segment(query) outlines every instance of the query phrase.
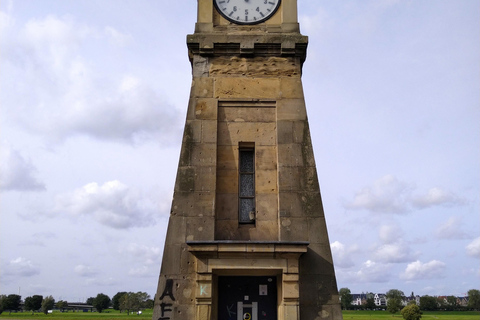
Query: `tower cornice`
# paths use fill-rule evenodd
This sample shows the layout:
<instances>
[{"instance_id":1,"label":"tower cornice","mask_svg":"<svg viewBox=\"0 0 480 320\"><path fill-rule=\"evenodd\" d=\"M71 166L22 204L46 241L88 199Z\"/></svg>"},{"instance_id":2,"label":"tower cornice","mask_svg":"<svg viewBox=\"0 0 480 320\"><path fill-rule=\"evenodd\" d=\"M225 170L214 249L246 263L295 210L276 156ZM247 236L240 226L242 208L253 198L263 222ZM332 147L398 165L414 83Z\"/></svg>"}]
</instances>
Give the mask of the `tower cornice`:
<instances>
[{"instance_id":1,"label":"tower cornice","mask_svg":"<svg viewBox=\"0 0 480 320\"><path fill-rule=\"evenodd\" d=\"M207 56L261 56L298 57L303 64L306 57L308 42L308 37L297 33L277 33L273 34L257 33L242 34L242 33L231 34L219 33L196 33L187 36L187 45L191 62L194 55Z\"/></svg>"}]
</instances>

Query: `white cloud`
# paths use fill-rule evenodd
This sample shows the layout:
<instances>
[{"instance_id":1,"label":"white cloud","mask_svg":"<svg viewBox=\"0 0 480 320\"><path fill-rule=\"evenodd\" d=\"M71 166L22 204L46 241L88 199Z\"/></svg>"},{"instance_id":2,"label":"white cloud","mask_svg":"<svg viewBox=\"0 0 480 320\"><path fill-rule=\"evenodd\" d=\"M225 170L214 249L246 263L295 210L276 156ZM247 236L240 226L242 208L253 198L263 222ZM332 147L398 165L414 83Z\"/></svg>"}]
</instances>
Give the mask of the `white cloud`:
<instances>
[{"instance_id":1,"label":"white cloud","mask_svg":"<svg viewBox=\"0 0 480 320\"><path fill-rule=\"evenodd\" d=\"M446 264L440 261L435 260L425 263L423 263L417 260L417 261L411 263L407 266L405 270L400 276L402 279L409 280L413 280L432 279L439 278L443 277L443 273L446 267Z\"/></svg>"},{"instance_id":2,"label":"white cloud","mask_svg":"<svg viewBox=\"0 0 480 320\"><path fill-rule=\"evenodd\" d=\"M142 267L134 268L130 269L128 273L130 276L135 277L151 277L153 274L151 270L146 266L140 266Z\"/></svg>"},{"instance_id":3,"label":"white cloud","mask_svg":"<svg viewBox=\"0 0 480 320\"><path fill-rule=\"evenodd\" d=\"M466 248L467 254L473 257L475 257L480 258L480 237L479 237L475 239L470 243L466 246Z\"/></svg>"},{"instance_id":4,"label":"white cloud","mask_svg":"<svg viewBox=\"0 0 480 320\"><path fill-rule=\"evenodd\" d=\"M430 189L426 194L418 196L413 197L412 202L413 206L417 208L422 209L434 206L449 206L464 205L465 201L453 193L436 187Z\"/></svg>"},{"instance_id":5,"label":"white cloud","mask_svg":"<svg viewBox=\"0 0 480 320\"><path fill-rule=\"evenodd\" d=\"M378 213L405 213L408 209L407 200L411 187L405 183L402 182L392 175L387 175L375 181L372 186L364 188L357 193L352 201L344 206L349 209L358 210L364 209Z\"/></svg>"},{"instance_id":6,"label":"white cloud","mask_svg":"<svg viewBox=\"0 0 480 320\"><path fill-rule=\"evenodd\" d=\"M98 272L98 271L93 268L94 267L83 265L82 264L80 265L75 266L74 271L76 274L82 277L91 277L99 273Z\"/></svg>"},{"instance_id":7,"label":"white cloud","mask_svg":"<svg viewBox=\"0 0 480 320\"><path fill-rule=\"evenodd\" d=\"M120 251L128 256L133 258L138 261L142 261L142 264L148 265L157 264L160 260L162 249L159 247L151 247L144 245L140 245L136 243L130 243L124 248L120 248Z\"/></svg>"},{"instance_id":8,"label":"white cloud","mask_svg":"<svg viewBox=\"0 0 480 320\"><path fill-rule=\"evenodd\" d=\"M2 144L0 154L0 190L19 191L44 191L46 186L35 177L37 170L36 168L29 159L25 159L19 152L7 146Z\"/></svg>"},{"instance_id":9,"label":"white cloud","mask_svg":"<svg viewBox=\"0 0 480 320\"><path fill-rule=\"evenodd\" d=\"M31 262L32 261L22 257L19 257L10 261L6 266L4 272L7 275L12 275L18 277L30 277L35 275L40 274L40 268Z\"/></svg>"},{"instance_id":10,"label":"white cloud","mask_svg":"<svg viewBox=\"0 0 480 320\"><path fill-rule=\"evenodd\" d=\"M436 206L444 206L448 207L457 206L461 206L465 204L465 200L457 196L453 193L437 187L431 188L426 194L420 195L413 195L414 188L412 184L405 183L399 180L393 175L387 175L375 181L372 186L365 187L361 190L357 192L353 200L344 204L344 208L355 210L366 210L376 213L388 213L399 214L409 212L413 209L424 209Z\"/></svg>"},{"instance_id":11,"label":"white cloud","mask_svg":"<svg viewBox=\"0 0 480 320\"><path fill-rule=\"evenodd\" d=\"M345 248L347 247L339 241L334 241L336 242L331 243L331 249L335 264L336 267L341 268L348 268L354 266L354 263L352 258L352 254L357 251L358 247L354 245L349 248Z\"/></svg>"},{"instance_id":12,"label":"white cloud","mask_svg":"<svg viewBox=\"0 0 480 320\"><path fill-rule=\"evenodd\" d=\"M156 208L152 201L118 181L111 181L99 186L97 183L90 183L70 193L58 196L56 200L54 211L58 213L65 213L74 216L83 216L91 218L104 225L118 229L124 229L134 227L143 227L155 224L154 213L156 212Z\"/></svg>"},{"instance_id":13,"label":"white cloud","mask_svg":"<svg viewBox=\"0 0 480 320\"><path fill-rule=\"evenodd\" d=\"M3 106L6 115L29 130L55 141L61 141L75 135L84 135L103 140L109 140L132 143L153 139L162 143L170 143L172 136L181 133L181 125L180 112L164 101L161 90L153 88L135 75L101 72L104 65L103 60L112 60L105 56L89 57L89 47L98 43L98 39L111 39L117 44L127 42L129 38L111 27L106 27L104 32L76 22L70 17L57 17L52 15L42 19L33 19L27 22L21 31L11 32L6 48L11 48L3 53L0 61L6 69L11 81L7 83L3 82L1 89L5 94ZM137 85L125 90L125 80L137 78ZM102 46L107 47L98 50L108 51L110 47L102 42ZM110 74L107 79L104 74Z\"/></svg>"},{"instance_id":14,"label":"white cloud","mask_svg":"<svg viewBox=\"0 0 480 320\"><path fill-rule=\"evenodd\" d=\"M383 244L390 244L395 242L402 238L403 234L403 232L401 228L397 225L382 225L379 230L379 237Z\"/></svg>"},{"instance_id":15,"label":"white cloud","mask_svg":"<svg viewBox=\"0 0 480 320\"><path fill-rule=\"evenodd\" d=\"M468 238L468 237L467 233L462 230L461 221L458 217L450 217L446 222L442 224L436 229L435 234L438 238L443 239L463 239Z\"/></svg>"},{"instance_id":16,"label":"white cloud","mask_svg":"<svg viewBox=\"0 0 480 320\"><path fill-rule=\"evenodd\" d=\"M110 40L110 43L117 46L122 47L123 47L129 44L133 39L131 35L121 33L121 32L110 26L104 27L104 31L107 36Z\"/></svg>"},{"instance_id":17,"label":"white cloud","mask_svg":"<svg viewBox=\"0 0 480 320\"><path fill-rule=\"evenodd\" d=\"M356 278L355 282L367 283L374 282L385 282L389 281L391 277L390 270L391 268L387 265L370 260L363 263L360 269L354 273L354 278Z\"/></svg>"},{"instance_id":18,"label":"white cloud","mask_svg":"<svg viewBox=\"0 0 480 320\"><path fill-rule=\"evenodd\" d=\"M408 246L402 241L398 241L400 242L394 243L381 245L381 246L377 248L374 254L375 257L378 261L388 263L396 263L407 262L412 260L412 254Z\"/></svg>"}]
</instances>

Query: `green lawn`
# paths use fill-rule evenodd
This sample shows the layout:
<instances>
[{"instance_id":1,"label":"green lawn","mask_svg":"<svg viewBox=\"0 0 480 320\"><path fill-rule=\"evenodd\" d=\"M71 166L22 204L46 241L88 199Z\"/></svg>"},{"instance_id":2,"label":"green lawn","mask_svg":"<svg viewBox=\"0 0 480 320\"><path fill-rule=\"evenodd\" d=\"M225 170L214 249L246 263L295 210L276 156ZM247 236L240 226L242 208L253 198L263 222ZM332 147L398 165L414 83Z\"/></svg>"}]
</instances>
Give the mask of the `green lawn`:
<instances>
[{"instance_id":1,"label":"green lawn","mask_svg":"<svg viewBox=\"0 0 480 320\"><path fill-rule=\"evenodd\" d=\"M398 313L392 316L391 314L385 311L342 311L344 320L402 320L403 318L400 313ZM472 312L468 311L462 312L457 312L454 311L450 312L424 312L421 319L431 320L435 319L442 320L480 320L480 312Z\"/></svg>"},{"instance_id":2,"label":"green lawn","mask_svg":"<svg viewBox=\"0 0 480 320\"><path fill-rule=\"evenodd\" d=\"M97 319L110 320L139 320L152 319L152 310L146 310L140 315L133 314L129 315L116 311L110 310L102 313L80 312L73 312L63 313L56 311L54 313L46 315L42 313L37 313L32 316L31 312L24 312L8 314L8 312L5 312L0 315L0 319L31 320L46 320L50 319L55 320L59 320L63 319L70 320L93 320ZM398 313L393 316L389 313L385 311L343 311L343 320L403 320L402 316ZM424 312L422 319L429 320L480 320L480 312Z\"/></svg>"},{"instance_id":3,"label":"green lawn","mask_svg":"<svg viewBox=\"0 0 480 320\"><path fill-rule=\"evenodd\" d=\"M48 319L57 320L65 319L68 320L94 320L98 319L109 320L127 320L131 319L139 320L152 319L152 315L153 311L151 310L144 310L140 316L134 313L127 315L125 312L121 313L117 311L113 310L107 310L101 313L93 312L63 312L55 311L51 314L46 315L42 313L35 313L33 316L31 312L10 313L12 314L10 316L8 312L4 312L0 315L0 319L34 320L50 320Z\"/></svg>"}]
</instances>

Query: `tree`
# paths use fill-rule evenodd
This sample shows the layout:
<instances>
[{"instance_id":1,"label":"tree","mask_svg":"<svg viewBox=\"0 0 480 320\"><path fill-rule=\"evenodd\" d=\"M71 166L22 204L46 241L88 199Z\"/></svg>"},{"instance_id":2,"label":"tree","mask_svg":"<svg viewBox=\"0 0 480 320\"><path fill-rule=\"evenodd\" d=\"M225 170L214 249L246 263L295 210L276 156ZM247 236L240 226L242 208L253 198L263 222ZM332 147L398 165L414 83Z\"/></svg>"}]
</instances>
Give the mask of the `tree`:
<instances>
[{"instance_id":1,"label":"tree","mask_svg":"<svg viewBox=\"0 0 480 320\"><path fill-rule=\"evenodd\" d=\"M446 308L449 312L450 311L456 310L458 308L458 304L457 299L455 296L447 296L446 301L447 299Z\"/></svg>"},{"instance_id":2,"label":"tree","mask_svg":"<svg viewBox=\"0 0 480 320\"><path fill-rule=\"evenodd\" d=\"M138 298L140 306L142 309L148 308L148 304L147 303L150 298L150 295L145 292L137 292L136 294Z\"/></svg>"},{"instance_id":3,"label":"tree","mask_svg":"<svg viewBox=\"0 0 480 320\"><path fill-rule=\"evenodd\" d=\"M8 310L10 314L12 311L16 311L19 309L21 301L21 295L11 294L7 296L2 300L2 304L3 310Z\"/></svg>"},{"instance_id":4,"label":"tree","mask_svg":"<svg viewBox=\"0 0 480 320\"><path fill-rule=\"evenodd\" d=\"M367 297L365 305L365 308L371 310L375 309L376 306L375 301L373 297Z\"/></svg>"},{"instance_id":5,"label":"tree","mask_svg":"<svg viewBox=\"0 0 480 320\"><path fill-rule=\"evenodd\" d=\"M128 292L118 292L117 295L116 293L112 299L112 306L114 310L120 310L120 299L123 298L121 297L127 293Z\"/></svg>"},{"instance_id":6,"label":"tree","mask_svg":"<svg viewBox=\"0 0 480 320\"><path fill-rule=\"evenodd\" d=\"M48 296L43 299L41 307L42 311L44 314L48 314L48 311L53 309L54 305L55 305L55 301L53 297L52 296Z\"/></svg>"},{"instance_id":7,"label":"tree","mask_svg":"<svg viewBox=\"0 0 480 320\"><path fill-rule=\"evenodd\" d=\"M60 309L61 312L63 312L65 308L69 307L68 306L68 302L63 300L61 300L56 303L57 310L58 309Z\"/></svg>"},{"instance_id":8,"label":"tree","mask_svg":"<svg viewBox=\"0 0 480 320\"><path fill-rule=\"evenodd\" d=\"M28 297L25 299L24 308L27 311L32 311L32 315L35 313L33 312L40 310L42 305L43 297L42 295L33 295L35 296Z\"/></svg>"},{"instance_id":9,"label":"tree","mask_svg":"<svg viewBox=\"0 0 480 320\"><path fill-rule=\"evenodd\" d=\"M351 305L353 299L350 289L346 288L341 288L339 291L340 298L341 302L341 305L344 310L348 309Z\"/></svg>"},{"instance_id":10,"label":"tree","mask_svg":"<svg viewBox=\"0 0 480 320\"><path fill-rule=\"evenodd\" d=\"M418 320L422 317L422 313L417 305L412 303L413 304L409 304L402 309L401 312L402 315L405 320Z\"/></svg>"},{"instance_id":11,"label":"tree","mask_svg":"<svg viewBox=\"0 0 480 320\"><path fill-rule=\"evenodd\" d=\"M386 293L387 303L387 311L388 311L393 314L401 310L402 306L402 302L404 295L405 294L401 291L396 289L391 289Z\"/></svg>"},{"instance_id":12,"label":"tree","mask_svg":"<svg viewBox=\"0 0 480 320\"><path fill-rule=\"evenodd\" d=\"M0 314L2 314L4 309L3 306L5 300L6 302L6 295L0 295Z\"/></svg>"},{"instance_id":13,"label":"tree","mask_svg":"<svg viewBox=\"0 0 480 320\"><path fill-rule=\"evenodd\" d=\"M95 298L96 297L90 297L86 300L86 304L88 305L92 305L92 307L95 299Z\"/></svg>"},{"instance_id":14,"label":"tree","mask_svg":"<svg viewBox=\"0 0 480 320\"><path fill-rule=\"evenodd\" d=\"M480 291L475 289L472 289L468 291L468 307L475 310L480 310Z\"/></svg>"},{"instance_id":15,"label":"tree","mask_svg":"<svg viewBox=\"0 0 480 320\"><path fill-rule=\"evenodd\" d=\"M128 311L127 312L128 315L131 311L138 311L140 308L140 303L139 298L137 294L132 292L128 292L121 297L120 302L120 310L124 311Z\"/></svg>"},{"instance_id":16,"label":"tree","mask_svg":"<svg viewBox=\"0 0 480 320\"><path fill-rule=\"evenodd\" d=\"M420 297L420 309L426 311L434 311L438 309L438 301L435 297L427 295Z\"/></svg>"},{"instance_id":17,"label":"tree","mask_svg":"<svg viewBox=\"0 0 480 320\"><path fill-rule=\"evenodd\" d=\"M95 298L93 302L93 305L97 310L100 314L105 308L106 310L109 306L111 301L109 297L106 295L102 293L99 293Z\"/></svg>"},{"instance_id":18,"label":"tree","mask_svg":"<svg viewBox=\"0 0 480 320\"><path fill-rule=\"evenodd\" d=\"M150 299L148 299L144 302L144 306L142 306L146 309L153 309L154 307L154 300L149 298Z\"/></svg>"}]
</instances>

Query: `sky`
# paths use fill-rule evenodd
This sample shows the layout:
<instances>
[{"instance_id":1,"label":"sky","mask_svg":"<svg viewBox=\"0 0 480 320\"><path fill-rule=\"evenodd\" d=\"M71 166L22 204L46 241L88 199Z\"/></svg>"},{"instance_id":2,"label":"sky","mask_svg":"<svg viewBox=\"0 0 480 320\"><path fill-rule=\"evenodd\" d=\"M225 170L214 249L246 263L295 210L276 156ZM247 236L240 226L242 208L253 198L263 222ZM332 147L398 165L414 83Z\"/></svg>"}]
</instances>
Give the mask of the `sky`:
<instances>
[{"instance_id":1,"label":"sky","mask_svg":"<svg viewBox=\"0 0 480 320\"><path fill-rule=\"evenodd\" d=\"M196 19L196 1L128 0L79 1L75 0L5 0L0 2L0 294L51 295L57 300L82 301L103 292L111 297L119 291L143 291L155 295L191 83L191 69L187 54L186 35L193 33ZM320 185L339 289L347 286L353 293L370 292L383 293L393 288L420 295L465 295L469 289L480 289L480 223L479 206L480 184L480 58L480 2L475 0L359 0L353 1L299 0L300 31L310 39L303 71L303 84Z\"/></svg>"}]
</instances>

